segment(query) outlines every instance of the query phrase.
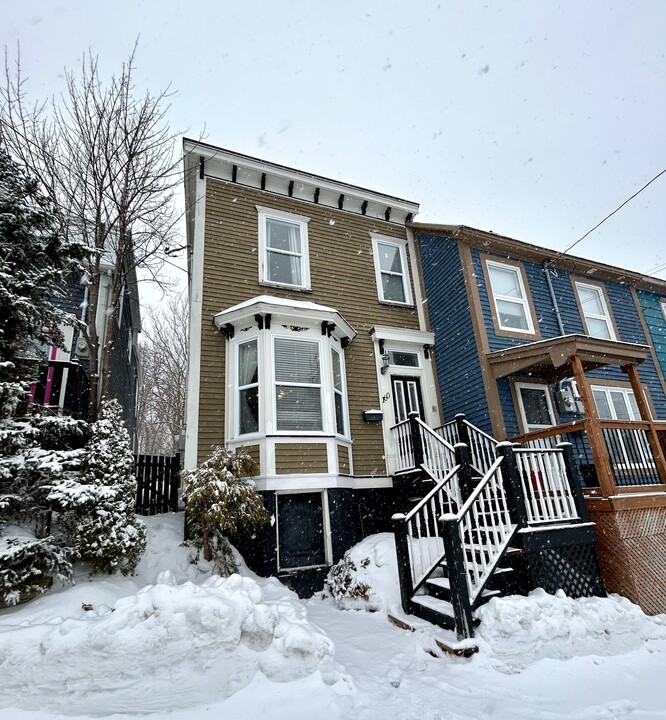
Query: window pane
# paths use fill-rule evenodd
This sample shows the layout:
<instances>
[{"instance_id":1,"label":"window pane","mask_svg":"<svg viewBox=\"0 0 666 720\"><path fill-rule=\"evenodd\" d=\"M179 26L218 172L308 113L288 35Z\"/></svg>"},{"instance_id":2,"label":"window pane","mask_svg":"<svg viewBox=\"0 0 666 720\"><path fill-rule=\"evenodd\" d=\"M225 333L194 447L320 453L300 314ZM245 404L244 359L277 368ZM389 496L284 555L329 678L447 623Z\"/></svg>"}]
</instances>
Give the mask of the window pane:
<instances>
[{"instance_id":1,"label":"window pane","mask_svg":"<svg viewBox=\"0 0 666 720\"><path fill-rule=\"evenodd\" d=\"M598 415L600 419L612 419L612 414L606 393L602 390L593 389L593 395L595 402Z\"/></svg>"},{"instance_id":2,"label":"window pane","mask_svg":"<svg viewBox=\"0 0 666 720\"><path fill-rule=\"evenodd\" d=\"M301 256L293 255L288 255L278 252L274 252L269 250L267 254L268 266L268 281L273 282L293 285L302 286L301 260Z\"/></svg>"},{"instance_id":3,"label":"window pane","mask_svg":"<svg viewBox=\"0 0 666 720\"><path fill-rule=\"evenodd\" d=\"M513 328L523 330L529 330L528 322L525 314L525 310L522 304L504 300L497 300L497 307L500 318L500 327Z\"/></svg>"},{"instance_id":4,"label":"window pane","mask_svg":"<svg viewBox=\"0 0 666 720\"><path fill-rule=\"evenodd\" d=\"M586 317L586 320L590 336L603 339L611 339L611 335L608 323L606 320L588 317Z\"/></svg>"},{"instance_id":5,"label":"window pane","mask_svg":"<svg viewBox=\"0 0 666 720\"><path fill-rule=\"evenodd\" d=\"M342 391L341 365L340 361L340 357L337 351L333 350L331 352L332 361L333 379L333 383L335 390Z\"/></svg>"},{"instance_id":6,"label":"window pane","mask_svg":"<svg viewBox=\"0 0 666 720\"><path fill-rule=\"evenodd\" d=\"M266 219L267 235L267 246L273 249L286 251L301 254L300 226L296 224L286 222L273 219Z\"/></svg>"},{"instance_id":7,"label":"window pane","mask_svg":"<svg viewBox=\"0 0 666 720\"><path fill-rule=\"evenodd\" d=\"M321 399L320 388L283 386L277 385L276 390L276 403L277 429L291 431L322 431Z\"/></svg>"},{"instance_id":8,"label":"window pane","mask_svg":"<svg viewBox=\"0 0 666 720\"><path fill-rule=\"evenodd\" d=\"M610 394L616 419L621 420L630 420L631 418L624 393L620 391L610 391Z\"/></svg>"},{"instance_id":9,"label":"window pane","mask_svg":"<svg viewBox=\"0 0 666 720\"><path fill-rule=\"evenodd\" d=\"M320 380L319 351L319 342L275 338L275 377L277 382L286 382L319 384Z\"/></svg>"},{"instance_id":10,"label":"window pane","mask_svg":"<svg viewBox=\"0 0 666 720\"><path fill-rule=\"evenodd\" d=\"M239 345L238 356L239 360L238 377L238 386L241 387L248 385L253 384L258 382L258 367L257 344L256 340Z\"/></svg>"},{"instance_id":11,"label":"window pane","mask_svg":"<svg viewBox=\"0 0 666 720\"><path fill-rule=\"evenodd\" d=\"M400 248L397 246L378 243L378 248L380 267L381 271L398 273L402 274L402 268Z\"/></svg>"},{"instance_id":12,"label":"window pane","mask_svg":"<svg viewBox=\"0 0 666 720\"><path fill-rule=\"evenodd\" d=\"M406 302L405 289L404 291L403 279L401 275L392 275L382 274L383 298L384 300L396 302Z\"/></svg>"},{"instance_id":13,"label":"window pane","mask_svg":"<svg viewBox=\"0 0 666 720\"><path fill-rule=\"evenodd\" d=\"M585 287L578 284L579 297L584 314L606 315L605 309L601 299L601 292L598 288Z\"/></svg>"},{"instance_id":14,"label":"window pane","mask_svg":"<svg viewBox=\"0 0 666 720\"><path fill-rule=\"evenodd\" d=\"M552 420L548 404L545 390L533 388L520 388L521 397L526 421L528 426L547 426L552 424Z\"/></svg>"},{"instance_id":15,"label":"window pane","mask_svg":"<svg viewBox=\"0 0 666 720\"><path fill-rule=\"evenodd\" d=\"M631 420L641 420L641 416L633 391L629 391L626 396L629 404L630 411L632 415Z\"/></svg>"},{"instance_id":16,"label":"window pane","mask_svg":"<svg viewBox=\"0 0 666 720\"><path fill-rule=\"evenodd\" d=\"M394 351L389 351L389 363L394 366L409 367L419 367L418 353Z\"/></svg>"},{"instance_id":17,"label":"window pane","mask_svg":"<svg viewBox=\"0 0 666 720\"><path fill-rule=\"evenodd\" d=\"M253 387L239 391L239 434L253 433L258 431L258 418L259 396L258 387Z\"/></svg>"},{"instance_id":18,"label":"window pane","mask_svg":"<svg viewBox=\"0 0 666 720\"><path fill-rule=\"evenodd\" d=\"M341 435L345 434L344 420L343 405L343 399L342 394L336 392L334 395L335 408L336 426L336 432Z\"/></svg>"},{"instance_id":19,"label":"window pane","mask_svg":"<svg viewBox=\"0 0 666 720\"><path fill-rule=\"evenodd\" d=\"M510 298L523 299L519 284L517 271L509 268L500 268L488 265L489 269L492 287L494 294Z\"/></svg>"}]
</instances>

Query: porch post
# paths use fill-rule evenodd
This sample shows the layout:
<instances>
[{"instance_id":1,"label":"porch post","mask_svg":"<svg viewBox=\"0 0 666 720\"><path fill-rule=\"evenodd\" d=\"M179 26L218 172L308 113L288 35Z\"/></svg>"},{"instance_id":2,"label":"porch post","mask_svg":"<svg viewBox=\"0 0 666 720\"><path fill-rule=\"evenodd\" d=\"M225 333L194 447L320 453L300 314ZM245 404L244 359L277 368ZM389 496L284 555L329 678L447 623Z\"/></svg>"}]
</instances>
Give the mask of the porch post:
<instances>
[{"instance_id":1,"label":"porch post","mask_svg":"<svg viewBox=\"0 0 666 720\"><path fill-rule=\"evenodd\" d=\"M585 374L581 359L574 354L571 358L571 365L585 411L586 419L587 435L602 495L606 498L617 494L612 468L591 389Z\"/></svg>"},{"instance_id":2,"label":"porch post","mask_svg":"<svg viewBox=\"0 0 666 720\"><path fill-rule=\"evenodd\" d=\"M637 369L636 365L631 364L621 367L622 371L628 375L632 390L640 413L641 419L645 422L649 423L649 428L647 432L647 437L658 474L662 483L666 483L666 463L659 439L656 432Z\"/></svg>"}]
</instances>

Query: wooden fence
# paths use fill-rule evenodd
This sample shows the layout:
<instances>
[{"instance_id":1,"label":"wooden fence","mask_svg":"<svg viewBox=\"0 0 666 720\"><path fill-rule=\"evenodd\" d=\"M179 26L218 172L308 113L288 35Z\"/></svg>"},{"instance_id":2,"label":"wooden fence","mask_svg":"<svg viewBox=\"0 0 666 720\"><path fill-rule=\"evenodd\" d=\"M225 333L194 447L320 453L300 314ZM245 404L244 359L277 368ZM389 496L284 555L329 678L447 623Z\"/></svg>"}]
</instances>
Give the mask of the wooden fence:
<instances>
[{"instance_id":1,"label":"wooden fence","mask_svg":"<svg viewBox=\"0 0 666 720\"><path fill-rule=\"evenodd\" d=\"M178 510L178 492L180 484L180 456L135 455L135 473L137 481L137 491L135 507L136 514L151 515L169 512L174 512Z\"/></svg>"}]
</instances>

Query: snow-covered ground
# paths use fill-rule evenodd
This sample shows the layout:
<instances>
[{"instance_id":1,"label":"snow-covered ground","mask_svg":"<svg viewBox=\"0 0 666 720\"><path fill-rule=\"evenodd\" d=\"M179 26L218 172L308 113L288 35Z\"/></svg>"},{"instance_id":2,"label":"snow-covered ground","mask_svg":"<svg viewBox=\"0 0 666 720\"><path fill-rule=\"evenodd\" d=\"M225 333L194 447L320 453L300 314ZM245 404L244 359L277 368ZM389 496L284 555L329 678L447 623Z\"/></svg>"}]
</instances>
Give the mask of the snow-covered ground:
<instances>
[{"instance_id":1,"label":"snow-covered ground","mask_svg":"<svg viewBox=\"0 0 666 720\"><path fill-rule=\"evenodd\" d=\"M149 545L134 577L89 577L80 573L74 586L58 589L26 605L0 611L0 720L35 720L100 717L187 720L218 718L295 720L317 718L452 720L463 718L650 720L666 718L666 616L648 617L623 598L573 600L536 591L530 597L493 600L481 612L477 654L467 660L438 652L434 640L446 634L422 622L412 634L389 623L386 611L397 609L394 556L389 535L370 537L351 553L358 570L356 580L370 586L369 599L337 604L332 597L317 596L303 603L274 579L260 579L248 572L226 579L211 577L206 567L191 564L188 550L180 546L182 515L148 517Z\"/></svg>"}]
</instances>

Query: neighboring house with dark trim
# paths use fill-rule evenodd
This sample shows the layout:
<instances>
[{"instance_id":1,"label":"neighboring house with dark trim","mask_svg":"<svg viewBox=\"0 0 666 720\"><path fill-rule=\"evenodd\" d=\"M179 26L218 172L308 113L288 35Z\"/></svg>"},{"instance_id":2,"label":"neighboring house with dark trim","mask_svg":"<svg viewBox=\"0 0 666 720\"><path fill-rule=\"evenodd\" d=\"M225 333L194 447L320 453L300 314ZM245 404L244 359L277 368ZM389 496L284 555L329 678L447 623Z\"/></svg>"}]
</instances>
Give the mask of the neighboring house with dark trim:
<instances>
[{"instance_id":1,"label":"neighboring house with dark trim","mask_svg":"<svg viewBox=\"0 0 666 720\"><path fill-rule=\"evenodd\" d=\"M573 442L580 482L585 486L587 508L598 527L598 548L607 589L622 593L652 612L666 612L666 421L666 385L664 381L666 282L467 227L413 223L423 273L430 323L435 334L435 354L444 419L451 420L456 413L465 413L468 419L499 440L511 439L535 447L549 446L562 439Z\"/></svg>"},{"instance_id":2,"label":"neighboring house with dark trim","mask_svg":"<svg viewBox=\"0 0 666 720\"><path fill-rule=\"evenodd\" d=\"M89 351L87 343L76 327L63 326L64 348L46 347L47 362L41 367L37 381L31 387L31 402L47 406L56 412L86 418L88 414ZM140 370L138 354L138 336L141 330L141 320L136 271L132 269L125 273L125 280L120 301L120 309L110 361L110 395L118 400L122 407L125 423L135 448L136 444L136 418ZM94 309L89 306L87 275L70 277L65 295L58 302L62 307L85 323L95 322L99 338L100 355L105 342L106 326L109 311L114 265L103 257L100 267L100 287L98 303Z\"/></svg>"},{"instance_id":3,"label":"neighboring house with dark trim","mask_svg":"<svg viewBox=\"0 0 666 720\"><path fill-rule=\"evenodd\" d=\"M257 486L275 522L252 548L244 548L253 567L259 572L276 575L303 592L320 588L325 571L361 536L391 528L390 518L396 507L392 480L398 451L389 428L415 410L431 425L439 425L439 409L430 349L435 339L427 324L413 239L405 226L419 209L416 203L256 159L197 141L185 140L185 185L191 316L184 463L189 470L208 457L215 445L246 449L258 463Z\"/></svg>"}]
</instances>

